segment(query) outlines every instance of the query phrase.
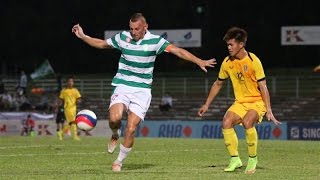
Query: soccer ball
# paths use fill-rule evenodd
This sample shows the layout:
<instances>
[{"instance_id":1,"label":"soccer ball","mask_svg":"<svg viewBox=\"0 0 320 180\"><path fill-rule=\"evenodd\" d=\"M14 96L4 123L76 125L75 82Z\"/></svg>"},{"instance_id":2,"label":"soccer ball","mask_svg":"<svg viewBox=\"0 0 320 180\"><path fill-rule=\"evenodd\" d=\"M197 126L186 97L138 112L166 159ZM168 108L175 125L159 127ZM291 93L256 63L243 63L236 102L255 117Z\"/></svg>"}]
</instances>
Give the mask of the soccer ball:
<instances>
[{"instance_id":1,"label":"soccer ball","mask_svg":"<svg viewBox=\"0 0 320 180\"><path fill-rule=\"evenodd\" d=\"M83 109L85 110L82 110L77 113L75 121L78 128L85 131L89 131L93 129L96 125L97 123L97 119L96 114L92 111L87 109Z\"/></svg>"}]
</instances>

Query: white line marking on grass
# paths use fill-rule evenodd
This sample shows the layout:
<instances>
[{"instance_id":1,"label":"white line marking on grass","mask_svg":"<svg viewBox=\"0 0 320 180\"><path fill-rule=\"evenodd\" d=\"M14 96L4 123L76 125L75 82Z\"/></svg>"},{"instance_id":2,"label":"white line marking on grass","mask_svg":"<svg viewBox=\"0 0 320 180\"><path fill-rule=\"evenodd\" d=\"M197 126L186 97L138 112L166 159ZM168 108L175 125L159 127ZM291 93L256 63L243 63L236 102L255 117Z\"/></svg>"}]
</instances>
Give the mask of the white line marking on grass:
<instances>
[{"instance_id":1,"label":"white line marking on grass","mask_svg":"<svg viewBox=\"0 0 320 180\"><path fill-rule=\"evenodd\" d=\"M0 155L0 157L23 157L23 156L27 157L42 156L58 156L73 155L91 155L104 154L107 152L86 152L84 153L64 153L42 154L20 154L22 153L16 154Z\"/></svg>"},{"instance_id":2,"label":"white line marking on grass","mask_svg":"<svg viewBox=\"0 0 320 180\"><path fill-rule=\"evenodd\" d=\"M10 146L6 146L0 147L0 150L9 149L17 149L32 148L50 147L81 147L79 146L84 147L101 147L101 145L94 145L86 144L83 144L79 145L66 145L68 146L62 145L32 145Z\"/></svg>"},{"instance_id":3,"label":"white line marking on grass","mask_svg":"<svg viewBox=\"0 0 320 180\"><path fill-rule=\"evenodd\" d=\"M178 152L200 152L207 151L218 150L216 149L185 149L181 150L155 150L139 151L134 151L134 153L147 153L145 152L150 153L163 153Z\"/></svg>"},{"instance_id":4,"label":"white line marking on grass","mask_svg":"<svg viewBox=\"0 0 320 180\"><path fill-rule=\"evenodd\" d=\"M2 149L19 149L28 148L32 148L47 147L60 147L63 145L26 145L24 146L12 146L0 147L0 151Z\"/></svg>"},{"instance_id":5,"label":"white line marking on grass","mask_svg":"<svg viewBox=\"0 0 320 180\"><path fill-rule=\"evenodd\" d=\"M23 153L15 154L0 154L0 157L26 157L43 156L57 156L74 155L91 155L108 154L105 152L94 152L88 151L90 152L73 152L59 153L41 154L26 154L28 153L22 154ZM131 153L162 153L179 152L197 152L212 151L212 149L187 149L183 150L166 150L168 151L160 150L140 151L134 151ZM117 154L118 154L118 152L114 153Z\"/></svg>"}]
</instances>

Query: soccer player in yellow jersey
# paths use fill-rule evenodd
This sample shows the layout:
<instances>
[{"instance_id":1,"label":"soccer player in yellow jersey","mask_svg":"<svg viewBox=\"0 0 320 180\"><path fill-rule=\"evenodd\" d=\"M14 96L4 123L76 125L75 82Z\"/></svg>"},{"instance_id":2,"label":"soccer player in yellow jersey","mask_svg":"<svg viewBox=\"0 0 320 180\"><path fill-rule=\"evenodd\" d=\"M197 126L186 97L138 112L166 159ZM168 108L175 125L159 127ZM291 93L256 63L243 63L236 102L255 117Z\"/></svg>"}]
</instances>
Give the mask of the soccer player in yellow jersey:
<instances>
[{"instance_id":1,"label":"soccer player in yellow jersey","mask_svg":"<svg viewBox=\"0 0 320 180\"><path fill-rule=\"evenodd\" d=\"M77 108L77 102L78 104L81 100L81 96L77 88L73 87L74 85L74 81L73 77L69 77L67 80L67 87L63 88L61 91L59 98L63 101L64 107L64 111L66 119L68 124L64 126L64 127L62 130L58 131L58 136L61 141L63 138L63 133L67 128L71 127L72 132L74 141L75 140L80 140L77 134L77 127L75 123L76 112Z\"/></svg>"},{"instance_id":2,"label":"soccer player in yellow jersey","mask_svg":"<svg viewBox=\"0 0 320 180\"><path fill-rule=\"evenodd\" d=\"M220 68L218 79L214 82L204 105L198 110L198 115L201 116L206 112L220 90L225 80L230 78L232 83L235 97L235 101L227 111L223 118L222 127L225 144L229 152L231 159L228 167L223 170L226 172L231 172L243 165L239 157L238 150L238 139L234 127L235 125L240 124L245 128L246 140L248 147L248 153L249 157L245 171L246 174L252 174L255 172L257 163L257 150L258 136L255 127L255 123L260 123L265 114L267 119L273 121L276 125L281 124L274 116L272 112L269 93L266 84L265 74L261 63L258 57L254 54L246 51L245 47L247 39L247 32L243 29L237 27L233 27L228 30L223 39L227 44L229 55L224 60Z\"/></svg>"}]
</instances>

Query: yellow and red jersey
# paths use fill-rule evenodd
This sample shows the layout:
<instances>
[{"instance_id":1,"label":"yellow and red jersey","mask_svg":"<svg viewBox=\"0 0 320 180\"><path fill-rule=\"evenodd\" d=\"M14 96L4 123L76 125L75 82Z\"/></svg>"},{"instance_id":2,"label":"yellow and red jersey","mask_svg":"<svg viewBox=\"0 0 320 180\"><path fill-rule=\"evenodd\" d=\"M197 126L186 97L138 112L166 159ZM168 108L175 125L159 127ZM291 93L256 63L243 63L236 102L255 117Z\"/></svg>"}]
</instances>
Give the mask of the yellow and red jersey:
<instances>
[{"instance_id":1,"label":"yellow and red jersey","mask_svg":"<svg viewBox=\"0 0 320 180\"><path fill-rule=\"evenodd\" d=\"M255 102L262 99L261 93L258 86L258 81L264 80L265 76L262 64L258 57L252 53L248 53L248 55L242 59L235 59L229 56L225 58L221 66L218 77L219 80L224 80L230 78L233 86L235 98L237 102L242 103Z\"/></svg>"}]
</instances>

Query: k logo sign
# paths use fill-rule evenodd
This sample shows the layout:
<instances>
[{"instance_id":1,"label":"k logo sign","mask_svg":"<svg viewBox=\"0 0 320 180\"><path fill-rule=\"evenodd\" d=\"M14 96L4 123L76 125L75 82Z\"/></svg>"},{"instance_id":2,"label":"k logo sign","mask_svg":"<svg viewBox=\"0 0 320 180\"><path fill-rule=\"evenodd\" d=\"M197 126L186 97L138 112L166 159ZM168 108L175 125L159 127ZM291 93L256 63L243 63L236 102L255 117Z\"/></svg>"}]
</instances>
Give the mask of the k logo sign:
<instances>
[{"instance_id":1,"label":"k logo sign","mask_svg":"<svg viewBox=\"0 0 320 180\"><path fill-rule=\"evenodd\" d=\"M303 42L303 39L297 34L301 31L297 30L287 30L286 33L286 41L289 42Z\"/></svg>"},{"instance_id":2,"label":"k logo sign","mask_svg":"<svg viewBox=\"0 0 320 180\"><path fill-rule=\"evenodd\" d=\"M320 45L320 26L284 26L282 27L281 28L281 45Z\"/></svg>"}]
</instances>

